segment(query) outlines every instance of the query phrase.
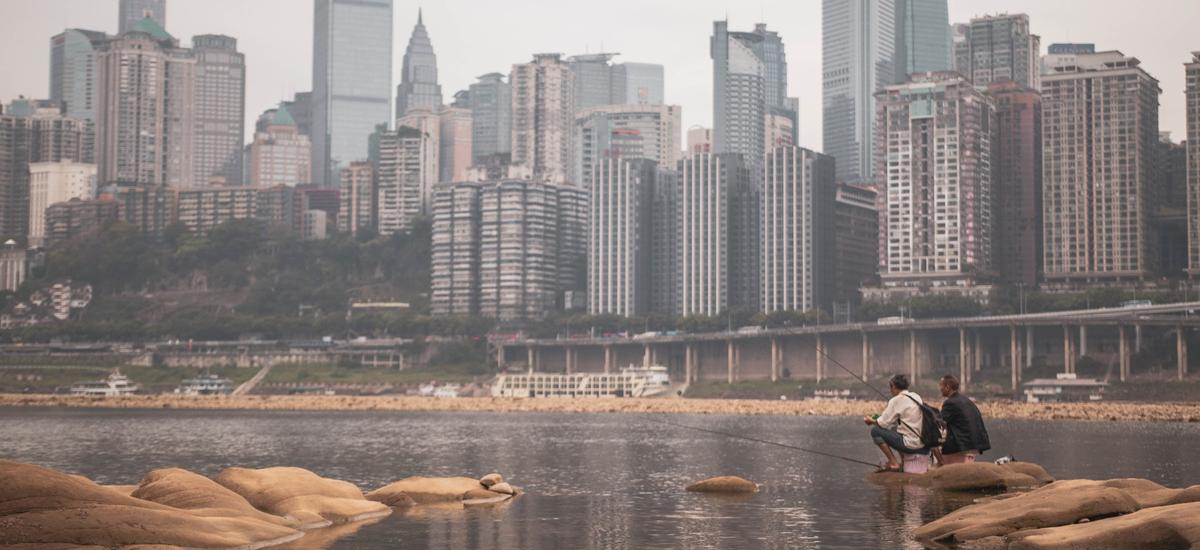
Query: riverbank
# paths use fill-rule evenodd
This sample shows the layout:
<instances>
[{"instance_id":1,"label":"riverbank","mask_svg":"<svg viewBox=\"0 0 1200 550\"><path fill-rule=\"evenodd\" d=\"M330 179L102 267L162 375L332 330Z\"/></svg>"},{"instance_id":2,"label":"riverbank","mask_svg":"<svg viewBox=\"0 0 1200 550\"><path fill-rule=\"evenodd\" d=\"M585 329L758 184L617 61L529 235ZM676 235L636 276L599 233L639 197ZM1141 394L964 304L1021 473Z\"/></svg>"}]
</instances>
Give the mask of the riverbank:
<instances>
[{"instance_id":1,"label":"riverbank","mask_svg":"<svg viewBox=\"0 0 1200 550\"><path fill-rule=\"evenodd\" d=\"M112 398L96 398L62 395L0 394L0 407L61 407L84 408L271 410L288 411L372 411L481 412L513 413L526 412L709 414L732 415L819 416L862 416L877 413L884 407L882 401L793 400L785 401L708 399L524 399L470 398L443 399L413 396L206 396L140 395ZM1055 420L1178 422L1200 422L1200 405L1192 403L1146 403L1112 402L1058 404L1035 404L1004 401L979 402L980 410L989 418Z\"/></svg>"}]
</instances>

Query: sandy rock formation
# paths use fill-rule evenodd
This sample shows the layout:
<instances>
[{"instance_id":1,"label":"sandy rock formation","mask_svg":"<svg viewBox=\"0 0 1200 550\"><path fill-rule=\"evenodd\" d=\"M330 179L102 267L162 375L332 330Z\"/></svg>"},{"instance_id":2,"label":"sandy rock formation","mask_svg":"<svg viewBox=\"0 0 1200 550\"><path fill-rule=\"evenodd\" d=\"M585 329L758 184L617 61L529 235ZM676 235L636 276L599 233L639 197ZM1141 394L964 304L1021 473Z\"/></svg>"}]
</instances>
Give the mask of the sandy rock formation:
<instances>
[{"instance_id":1,"label":"sandy rock formation","mask_svg":"<svg viewBox=\"0 0 1200 550\"><path fill-rule=\"evenodd\" d=\"M1009 498L986 501L963 508L917 529L913 534L918 540L949 544L1000 536L1007 536L1019 531L1071 525L1084 520L1094 520L1133 513L1145 508L1197 501L1200 497L1200 486L1184 490L1169 489L1155 483L1144 480L1121 479L1104 481L1078 480L1060 481L1032 491Z\"/></svg>"},{"instance_id":2,"label":"sandy rock formation","mask_svg":"<svg viewBox=\"0 0 1200 550\"><path fill-rule=\"evenodd\" d=\"M758 486L754 482L735 476L722 476L704 480L693 484L686 487L686 491L690 492L711 493L753 493L758 491Z\"/></svg>"},{"instance_id":3,"label":"sandy rock formation","mask_svg":"<svg viewBox=\"0 0 1200 550\"><path fill-rule=\"evenodd\" d=\"M509 484L504 482L503 482L490 486L489 490L496 493L506 494L511 496L516 494L516 489Z\"/></svg>"},{"instance_id":4,"label":"sandy rock formation","mask_svg":"<svg viewBox=\"0 0 1200 550\"><path fill-rule=\"evenodd\" d=\"M260 548L299 539L304 534L291 528L252 518L204 517L191 512L132 497L98 485L89 480L36 466L0 460L0 530L7 545L35 545L39 548L59 548L92 545L103 547L123 547L154 545L196 548Z\"/></svg>"},{"instance_id":5,"label":"sandy rock formation","mask_svg":"<svg viewBox=\"0 0 1200 550\"><path fill-rule=\"evenodd\" d=\"M146 475L136 489L130 493L132 497L192 512L196 515L206 517L227 517L250 518L295 528L299 525L296 520L266 513L257 509L241 496L214 481L200 475L178 468L155 470Z\"/></svg>"},{"instance_id":6,"label":"sandy rock formation","mask_svg":"<svg viewBox=\"0 0 1200 550\"><path fill-rule=\"evenodd\" d=\"M323 527L333 524L352 522L391 514L389 506L367 500L356 486L347 482L323 478L308 470L290 467L279 467L260 469L235 468L225 469L215 477L214 481L244 498L257 509L270 514L286 517L297 521L301 530Z\"/></svg>"},{"instance_id":7,"label":"sandy rock formation","mask_svg":"<svg viewBox=\"0 0 1200 550\"><path fill-rule=\"evenodd\" d=\"M1006 491L1038 487L1054 481L1054 477L1039 465L1025 462L1016 462L1000 465L988 462L979 462L966 464L952 464L933 469L924 474L908 474L896 472L876 472L866 475L869 482L885 485L909 484L929 487L937 490L963 492L984 491Z\"/></svg>"},{"instance_id":8,"label":"sandy rock formation","mask_svg":"<svg viewBox=\"0 0 1200 550\"><path fill-rule=\"evenodd\" d=\"M1193 502L1149 508L1127 515L1090 522L1059 527L1018 532L1009 537L1009 549L1054 550L1092 548L1200 548L1200 503Z\"/></svg>"},{"instance_id":9,"label":"sandy rock formation","mask_svg":"<svg viewBox=\"0 0 1200 550\"><path fill-rule=\"evenodd\" d=\"M367 499L385 504L390 506L394 506L393 502L402 501L405 496L418 504L429 504L462 501L468 492L484 488L479 480L463 477L449 477L439 478L415 476L400 480L370 492L366 495Z\"/></svg>"}]
</instances>

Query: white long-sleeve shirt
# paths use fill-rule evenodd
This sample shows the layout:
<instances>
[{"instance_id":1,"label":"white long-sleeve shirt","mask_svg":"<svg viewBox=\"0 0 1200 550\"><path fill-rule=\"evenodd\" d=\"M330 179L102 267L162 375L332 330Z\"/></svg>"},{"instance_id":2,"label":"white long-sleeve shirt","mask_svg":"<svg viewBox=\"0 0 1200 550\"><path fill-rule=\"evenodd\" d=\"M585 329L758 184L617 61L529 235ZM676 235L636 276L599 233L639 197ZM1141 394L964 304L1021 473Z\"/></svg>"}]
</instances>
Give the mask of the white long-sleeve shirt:
<instances>
[{"instance_id":1,"label":"white long-sleeve shirt","mask_svg":"<svg viewBox=\"0 0 1200 550\"><path fill-rule=\"evenodd\" d=\"M885 409L876 421L877 425L885 429L898 431L903 437L905 446L914 449L922 448L921 433L923 418L922 412L917 403L923 403L922 398L917 394L906 390L890 399Z\"/></svg>"}]
</instances>

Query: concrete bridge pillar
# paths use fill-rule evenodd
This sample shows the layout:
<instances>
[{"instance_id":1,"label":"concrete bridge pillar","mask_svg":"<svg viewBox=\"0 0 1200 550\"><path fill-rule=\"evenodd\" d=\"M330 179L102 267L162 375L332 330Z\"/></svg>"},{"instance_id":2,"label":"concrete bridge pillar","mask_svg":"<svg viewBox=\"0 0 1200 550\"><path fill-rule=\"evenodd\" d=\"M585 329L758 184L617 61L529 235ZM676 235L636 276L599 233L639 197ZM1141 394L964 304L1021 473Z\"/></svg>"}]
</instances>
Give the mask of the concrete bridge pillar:
<instances>
[{"instance_id":1,"label":"concrete bridge pillar","mask_svg":"<svg viewBox=\"0 0 1200 550\"><path fill-rule=\"evenodd\" d=\"M916 331L910 329L909 334L909 376L911 385L917 382L918 367L917 360L918 353L917 350L917 340Z\"/></svg>"},{"instance_id":2,"label":"concrete bridge pillar","mask_svg":"<svg viewBox=\"0 0 1200 550\"><path fill-rule=\"evenodd\" d=\"M530 374L536 371L537 353L536 348L532 346L527 346L527 367Z\"/></svg>"},{"instance_id":3,"label":"concrete bridge pillar","mask_svg":"<svg viewBox=\"0 0 1200 550\"><path fill-rule=\"evenodd\" d=\"M1019 390L1021 375L1020 363L1021 359L1019 337L1018 328L1014 325L1010 327L1010 357L1011 375L1012 391L1016 394Z\"/></svg>"},{"instance_id":4,"label":"concrete bridge pillar","mask_svg":"<svg viewBox=\"0 0 1200 550\"><path fill-rule=\"evenodd\" d=\"M643 355L643 367L646 368L650 367L652 363L652 349L651 345L647 343L648 344L644 344Z\"/></svg>"},{"instance_id":5,"label":"concrete bridge pillar","mask_svg":"<svg viewBox=\"0 0 1200 550\"><path fill-rule=\"evenodd\" d=\"M1143 342L1142 333L1142 326L1136 324L1134 325L1135 333L1135 338L1134 353L1140 353L1142 350L1142 340Z\"/></svg>"},{"instance_id":6,"label":"concrete bridge pillar","mask_svg":"<svg viewBox=\"0 0 1200 550\"><path fill-rule=\"evenodd\" d=\"M497 353L496 358L497 366L500 371L504 371L506 367L505 354L505 346L501 345L497 347Z\"/></svg>"},{"instance_id":7,"label":"concrete bridge pillar","mask_svg":"<svg viewBox=\"0 0 1200 550\"><path fill-rule=\"evenodd\" d=\"M685 383L690 383L694 381L694 353L692 344L685 344L685 355L684 359L685 365Z\"/></svg>"},{"instance_id":8,"label":"concrete bridge pillar","mask_svg":"<svg viewBox=\"0 0 1200 550\"><path fill-rule=\"evenodd\" d=\"M976 372L980 371L982 367L984 355L984 351L981 334L981 329L974 329L974 358L973 365Z\"/></svg>"},{"instance_id":9,"label":"concrete bridge pillar","mask_svg":"<svg viewBox=\"0 0 1200 550\"><path fill-rule=\"evenodd\" d=\"M1088 329L1086 325L1080 325L1079 330L1079 334L1078 357L1085 357L1088 353Z\"/></svg>"},{"instance_id":10,"label":"concrete bridge pillar","mask_svg":"<svg viewBox=\"0 0 1200 550\"><path fill-rule=\"evenodd\" d=\"M1024 367L1027 368L1031 368L1034 352L1034 341L1035 343L1034 327L1030 325L1025 327L1024 356L1025 354Z\"/></svg>"},{"instance_id":11,"label":"concrete bridge pillar","mask_svg":"<svg viewBox=\"0 0 1200 550\"><path fill-rule=\"evenodd\" d=\"M771 340L771 355L770 359L771 365L771 381L776 382L778 381L780 369L780 359L781 351L778 339L773 337Z\"/></svg>"},{"instance_id":12,"label":"concrete bridge pillar","mask_svg":"<svg viewBox=\"0 0 1200 550\"><path fill-rule=\"evenodd\" d=\"M965 392L967 384L969 369L969 360L970 354L967 328L959 327L959 378L961 390Z\"/></svg>"},{"instance_id":13,"label":"concrete bridge pillar","mask_svg":"<svg viewBox=\"0 0 1200 550\"><path fill-rule=\"evenodd\" d=\"M569 346L564 347L565 355L565 373L569 375L574 373L575 367L575 349Z\"/></svg>"},{"instance_id":14,"label":"concrete bridge pillar","mask_svg":"<svg viewBox=\"0 0 1200 550\"><path fill-rule=\"evenodd\" d=\"M861 335L862 341L862 377L867 380L871 374L871 352L870 341L868 333L864 331Z\"/></svg>"},{"instance_id":15,"label":"concrete bridge pillar","mask_svg":"<svg viewBox=\"0 0 1200 550\"><path fill-rule=\"evenodd\" d=\"M1129 375L1131 358L1130 357L1130 347L1128 331L1126 326L1122 325L1119 328L1119 351L1118 355L1119 369L1119 378L1122 382L1126 381Z\"/></svg>"},{"instance_id":16,"label":"concrete bridge pillar","mask_svg":"<svg viewBox=\"0 0 1200 550\"><path fill-rule=\"evenodd\" d=\"M735 363L736 345L734 341L731 339L727 341L727 383L732 385L735 381Z\"/></svg>"},{"instance_id":17,"label":"concrete bridge pillar","mask_svg":"<svg viewBox=\"0 0 1200 550\"><path fill-rule=\"evenodd\" d=\"M604 345L604 373L609 374L612 372L614 356L613 358L613 351L611 345Z\"/></svg>"},{"instance_id":18,"label":"concrete bridge pillar","mask_svg":"<svg viewBox=\"0 0 1200 550\"><path fill-rule=\"evenodd\" d=\"M815 349L816 353L815 358L816 380L818 384L825 378L825 351L823 345L822 335L818 334L815 337Z\"/></svg>"},{"instance_id":19,"label":"concrete bridge pillar","mask_svg":"<svg viewBox=\"0 0 1200 550\"><path fill-rule=\"evenodd\" d=\"M1072 338L1072 331L1070 325L1063 325L1064 373L1075 373L1075 357L1074 342Z\"/></svg>"},{"instance_id":20,"label":"concrete bridge pillar","mask_svg":"<svg viewBox=\"0 0 1200 550\"><path fill-rule=\"evenodd\" d=\"M1178 378L1181 382L1187 375L1188 346L1185 329L1182 325L1177 327L1177 362Z\"/></svg>"}]
</instances>

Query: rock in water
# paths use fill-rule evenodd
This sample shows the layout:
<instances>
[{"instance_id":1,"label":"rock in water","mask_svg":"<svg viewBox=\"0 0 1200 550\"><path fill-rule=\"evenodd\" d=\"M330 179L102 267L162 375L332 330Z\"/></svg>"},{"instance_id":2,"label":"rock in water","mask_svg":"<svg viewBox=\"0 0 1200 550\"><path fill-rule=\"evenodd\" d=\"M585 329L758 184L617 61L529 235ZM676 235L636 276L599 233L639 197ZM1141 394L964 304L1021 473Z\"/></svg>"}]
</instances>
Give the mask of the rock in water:
<instances>
[{"instance_id":1,"label":"rock in water","mask_svg":"<svg viewBox=\"0 0 1200 550\"><path fill-rule=\"evenodd\" d=\"M1009 537L1011 548L1046 550L1089 548L1200 548L1200 503L1190 503L1148 508L1128 515L1073 525L1017 532Z\"/></svg>"},{"instance_id":2,"label":"rock in water","mask_svg":"<svg viewBox=\"0 0 1200 550\"><path fill-rule=\"evenodd\" d=\"M144 545L196 548L260 548L284 543L300 538L304 533L291 528L251 518L203 517L192 512L137 498L100 486L89 480L36 466L0 460L0 521L4 544L72 547L87 545L111 548Z\"/></svg>"},{"instance_id":3,"label":"rock in water","mask_svg":"<svg viewBox=\"0 0 1200 550\"><path fill-rule=\"evenodd\" d=\"M1093 520L1134 513L1144 508L1183 503L1200 500L1200 487L1183 490L1170 489L1146 480L1122 479L1103 481L1079 480L1059 481L1033 491L1008 498L983 502L963 508L917 529L914 534L918 540L949 544L971 541L994 536L1006 536L1019 531L1071 525L1084 520ZM1093 521L1092 526L1102 523Z\"/></svg>"},{"instance_id":4,"label":"rock in water","mask_svg":"<svg viewBox=\"0 0 1200 550\"><path fill-rule=\"evenodd\" d=\"M515 495L516 491L511 485L507 483L502 482L491 486L489 491L510 495Z\"/></svg>"},{"instance_id":5,"label":"rock in water","mask_svg":"<svg viewBox=\"0 0 1200 550\"><path fill-rule=\"evenodd\" d=\"M734 494L743 493L753 493L758 491L758 486L754 482L735 476L722 476L704 480L693 484L685 488L690 492Z\"/></svg>"},{"instance_id":6,"label":"rock in water","mask_svg":"<svg viewBox=\"0 0 1200 550\"><path fill-rule=\"evenodd\" d=\"M1005 490L1034 487L1046 484L1033 476L1008 467L985 462L966 464L952 464L937 468L924 475L932 488L950 491L972 491ZM1023 470L1033 473L1040 472L1039 477L1053 479L1040 467L1031 464Z\"/></svg>"},{"instance_id":7,"label":"rock in water","mask_svg":"<svg viewBox=\"0 0 1200 550\"><path fill-rule=\"evenodd\" d=\"M390 484L370 492L366 495L367 499L389 505L402 495L409 497L418 504L426 504L462 501L468 491L484 488L478 480L464 477L455 477L437 478L414 476Z\"/></svg>"},{"instance_id":8,"label":"rock in water","mask_svg":"<svg viewBox=\"0 0 1200 550\"><path fill-rule=\"evenodd\" d=\"M504 482L503 478L500 474L496 473L492 473L485 476L479 480L481 485L486 488L490 488L494 485Z\"/></svg>"},{"instance_id":9,"label":"rock in water","mask_svg":"<svg viewBox=\"0 0 1200 550\"><path fill-rule=\"evenodd\" d=\"M389 515L392 511L388 506L367 500L356 486L350 483L321 477L306 469L287 467L276 467L262 469L228 468L216 476L215 481L246 499L256 508L266 513L293 518L299 523L301 530Z\"/></svg>"}]
</instances>

